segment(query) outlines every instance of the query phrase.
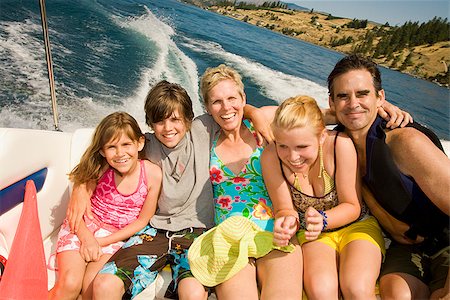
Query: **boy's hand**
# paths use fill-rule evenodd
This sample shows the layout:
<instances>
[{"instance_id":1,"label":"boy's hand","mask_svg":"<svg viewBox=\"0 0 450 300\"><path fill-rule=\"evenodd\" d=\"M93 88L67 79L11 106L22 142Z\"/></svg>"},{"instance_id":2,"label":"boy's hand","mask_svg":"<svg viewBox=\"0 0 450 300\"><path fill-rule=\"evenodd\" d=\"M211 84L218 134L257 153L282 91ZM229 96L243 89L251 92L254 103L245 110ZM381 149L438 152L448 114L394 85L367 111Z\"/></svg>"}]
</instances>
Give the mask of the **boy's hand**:
<instances>
[{"instance_id":1,"label":"boy's hand","mask_svg":"<svg viewBox=\"0 0 450 300\"><path fill-rule=\"evenodd\" d=\"M83 259L87 262L94 262L99 260L102 253L101 247L95 237L91 235L87 235L81 242L80 249L80 254Z\"/></svg>"}]
</instances>

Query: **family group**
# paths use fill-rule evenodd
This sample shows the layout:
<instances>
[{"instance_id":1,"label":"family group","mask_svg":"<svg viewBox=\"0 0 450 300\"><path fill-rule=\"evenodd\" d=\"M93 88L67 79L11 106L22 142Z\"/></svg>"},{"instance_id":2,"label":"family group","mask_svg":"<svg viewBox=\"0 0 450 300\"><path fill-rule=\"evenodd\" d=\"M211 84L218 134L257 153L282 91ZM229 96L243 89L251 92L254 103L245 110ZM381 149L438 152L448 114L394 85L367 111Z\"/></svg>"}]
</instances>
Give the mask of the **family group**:
<instances>
[{"instance_id":1,"label":"family group","mask_svg":"<svg viewBox=\"0 0 450 300\"><path fill-rule=\"evenodd\" d=\"M125 112L113 113L104 118L96 128L92 141L78 164L69 175L74 186L66 218L58 235L57 255L58 279L50 294L50 299L132 299L152 283L163 268L170 265L172 280L164 296L174 299L206 299L213 290L218 299L302 299L304 294L309 299L376 299L378 293L384 299L450 299L449 269L450 162L433 132L413 121L410 115L386 101L379 69L372 61L350 54L340 60L328 76L329 109L321 110L313 98L301 95L287 99L277 107L269 106L257 108L247 104L241 76L231 67L223 65L207 69L201 78L200 91L207 113L194 118L191 99L182 86L165 81L158 82L148 93L144 106L146 121L153 132L143 134L136 120ZM339 124L330 130L329 124Z\"/></svg>"}]
</instances>

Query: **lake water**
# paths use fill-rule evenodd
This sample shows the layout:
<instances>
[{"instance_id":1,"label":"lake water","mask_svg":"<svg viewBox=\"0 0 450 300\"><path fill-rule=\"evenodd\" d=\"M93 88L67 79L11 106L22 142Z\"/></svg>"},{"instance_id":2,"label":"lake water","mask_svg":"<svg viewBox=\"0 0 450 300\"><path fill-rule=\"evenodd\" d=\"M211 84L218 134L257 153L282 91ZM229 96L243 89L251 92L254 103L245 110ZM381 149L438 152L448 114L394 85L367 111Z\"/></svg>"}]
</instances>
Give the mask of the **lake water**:
<instances>
[{"instance_id":1,"label":"lake water","mask_svg":"<svg viewBox=\"0 0 450 300\"><path fill-rule=\"evenodd\" d=\"M136 117L140 122L144 122L143 104L145 96L151 86L162 79L180 83L186 88L194 102L196 115L203 112L198 89L199 77L207 67L225 63L237 69L243 77L249 103L256 105L275 104L293 95L308 94L316 98L321 106L327 106L326 77L342 54L223 16L172 0L161 1L83 0L79 1L47 0L46 5L52 50L60 126L63 131L72 131L79 127L93 127L111 111L124 110ZM0 126L45 129L53 129L53 125L38 1L1 0L0 8ZM389 101L409 111L416 120L433 129L441 139L450 140L449 118L450 112L449 90L429 82L387 69L382 68L383 84Z\"/></svg>"}]
</instances>

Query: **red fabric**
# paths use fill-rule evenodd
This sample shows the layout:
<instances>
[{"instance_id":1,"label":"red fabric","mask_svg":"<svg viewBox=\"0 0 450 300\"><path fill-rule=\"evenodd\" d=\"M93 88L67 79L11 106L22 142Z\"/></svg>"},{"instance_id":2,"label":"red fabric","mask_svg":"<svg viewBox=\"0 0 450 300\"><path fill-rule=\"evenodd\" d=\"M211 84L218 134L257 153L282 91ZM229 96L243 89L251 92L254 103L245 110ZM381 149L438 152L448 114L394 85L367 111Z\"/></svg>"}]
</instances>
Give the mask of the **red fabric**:
<instances>
[{"instance_id":1,"label":"red fabric","mask_svg":"<svg viewBox=\"0 0 450 300\"><path fill-rule=\"evenodd\" d=\"M36 188L33 181L29 180L26 184L23 208L8 260L0 282L0 299L10 299L19 300L34 299L39 300L48 298L48 283L44 249L42 241L42 237L38 215L37 205Z\"/></svg>"}]
</instances>

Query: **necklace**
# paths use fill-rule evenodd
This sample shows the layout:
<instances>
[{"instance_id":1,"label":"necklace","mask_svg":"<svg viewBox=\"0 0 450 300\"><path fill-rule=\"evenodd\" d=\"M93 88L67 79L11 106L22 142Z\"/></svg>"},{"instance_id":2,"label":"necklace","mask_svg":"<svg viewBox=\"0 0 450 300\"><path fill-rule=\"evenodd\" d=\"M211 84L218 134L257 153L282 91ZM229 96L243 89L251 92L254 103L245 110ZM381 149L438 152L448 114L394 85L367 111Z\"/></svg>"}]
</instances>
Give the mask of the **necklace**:
<instances>
[{"instance_id":1,"label":"necklace","mask_svg":"<svg viewBox=\"0 0 450 300\"><path fill-rule=\"evenodd\" d=\"M294 176L294 178L298 178L299 174L304 178L302 179L305 179L309 177L309 175L307 172L306 174L302 173L293 172Z\"/></svg>"},{"instance_id":2,"label":"necklace","mask_svg":"<svg viewBox=\"0 0 450 300\"><path fill-rule=\"evenodd\" d=\"M306 174L306 175L302 173L295 173L294 171L293 175L294 173L294 179L293 186L299 191L301 191L301 187L300 186L298 174L301 174L304 179L305 179L309 176Z\"/></svg>"}]
</instances>

